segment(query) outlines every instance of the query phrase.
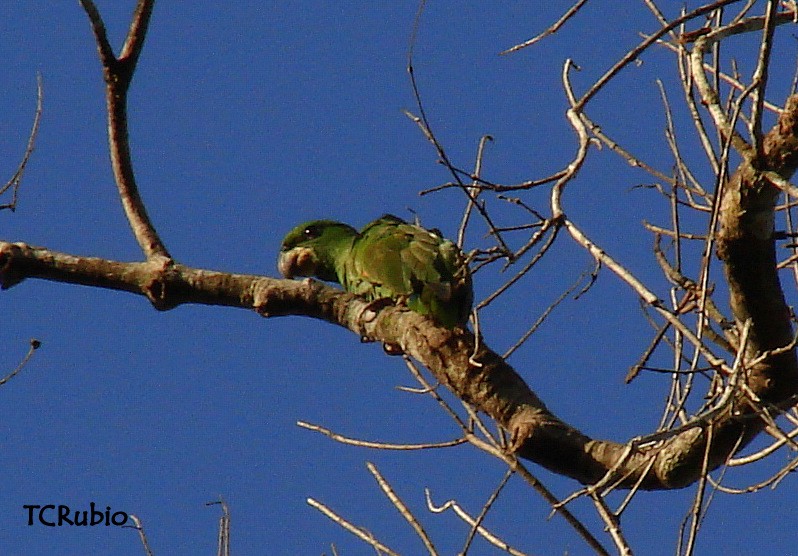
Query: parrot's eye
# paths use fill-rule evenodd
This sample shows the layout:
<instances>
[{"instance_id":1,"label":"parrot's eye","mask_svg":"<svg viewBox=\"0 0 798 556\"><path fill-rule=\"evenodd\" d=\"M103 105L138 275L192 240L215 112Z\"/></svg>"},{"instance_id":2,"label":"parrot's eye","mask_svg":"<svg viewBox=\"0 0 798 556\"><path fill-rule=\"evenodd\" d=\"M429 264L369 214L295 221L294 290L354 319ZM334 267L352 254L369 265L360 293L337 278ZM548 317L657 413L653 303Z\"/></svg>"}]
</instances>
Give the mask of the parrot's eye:
<instances>
[{"instance_id":1,"label":"parrot's eye","mask_svg":"<svg viewBox=\"0 0 798 556\"><path fill-rule=\"evenodd\" d=\"M317 227L315 226L310 226L306 228L305 228L303 232L304 235L306 239L314 239L320 236L319 231Z\"/></svg>"}]
</instances>

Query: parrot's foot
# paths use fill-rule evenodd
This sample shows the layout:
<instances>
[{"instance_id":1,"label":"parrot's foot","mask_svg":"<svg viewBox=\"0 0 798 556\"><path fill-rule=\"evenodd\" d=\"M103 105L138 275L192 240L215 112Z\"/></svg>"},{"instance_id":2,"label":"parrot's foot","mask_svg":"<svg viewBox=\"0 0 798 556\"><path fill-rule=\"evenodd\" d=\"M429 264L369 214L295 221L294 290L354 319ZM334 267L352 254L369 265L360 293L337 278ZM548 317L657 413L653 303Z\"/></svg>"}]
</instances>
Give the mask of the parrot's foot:
<instances>
[{"instance_id":1,"label":"parrot's foot","mask_svg":"<svg viewBox=\"0 0 798 556\"><path fill-rule=\"evenodd\" d=\"M398 344L384 342L382 343L383 349L387 355L395 356L404 354L404 352ZM361 336L360 341L363 343L370 343L375 341L375 340L366 336Z\"/></svg>"},{"instance_id":2,"label":"parrot's foot","mask_svg":"<svg viewBox=\"0 0 798 556\"><path fill-rule=\"evenodd\" d=\"M360 317L366 323L371 322L377 318L378 312L387 307L395 304L394 300L386 297L376 299L368 303L362 311ZM405 353L398 344L383 342L383 348L386 354L393 356L402 355ZM365 336L361 338L361 342L368 342L375 341Z\"/></svg>"}]
</instances>

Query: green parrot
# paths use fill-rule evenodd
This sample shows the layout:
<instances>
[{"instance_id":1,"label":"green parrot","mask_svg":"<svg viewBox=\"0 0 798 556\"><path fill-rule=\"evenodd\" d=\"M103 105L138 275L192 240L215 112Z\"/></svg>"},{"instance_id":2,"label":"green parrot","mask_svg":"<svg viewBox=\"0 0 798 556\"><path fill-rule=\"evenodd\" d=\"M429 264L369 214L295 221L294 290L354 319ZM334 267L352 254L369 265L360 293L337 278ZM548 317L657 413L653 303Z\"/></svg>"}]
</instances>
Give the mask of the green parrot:
<instances>
[{"instance_id":1,"label":"green parrot","mask_svg":"<svg viewBox=\"0 0 798 556\"><path fill-rule=\"evenodd\" d=\"M446 328L465 327L473 301L471 274L462 251L451 241L443 238L438 230L428 230L391 215L385 215L364 227L360 232L345 223L328 220L320 220L303 223L292 230L283 238L277 267L284 277L313 276L325 281L340 283L347 291L362 296L370 301L389 299L418 313L430 316Z\"/></svg>"}]
</instances>

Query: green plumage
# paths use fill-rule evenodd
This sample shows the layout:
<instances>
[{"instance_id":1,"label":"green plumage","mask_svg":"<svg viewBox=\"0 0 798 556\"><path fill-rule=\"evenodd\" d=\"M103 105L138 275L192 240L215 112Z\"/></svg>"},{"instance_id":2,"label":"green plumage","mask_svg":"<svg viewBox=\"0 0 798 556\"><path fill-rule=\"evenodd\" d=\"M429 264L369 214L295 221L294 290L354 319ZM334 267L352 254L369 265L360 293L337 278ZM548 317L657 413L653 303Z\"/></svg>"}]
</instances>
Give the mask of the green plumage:
<instances>
[{"instance_id":1,"label":"green plumage","mask_svg":"<svg viewBox=\"0 0 798 556\"><path fill-rule=\"evenodd\" d=\"M278 265L280 271L285 277L314 276L326 281L338 282L348 291L371 301L388 298L421 314L429 315L446 327L464 326L470 313L473 297L471 277L464 255L454 243L444 238L440 234L406 222L392 215L386 215L366 225L360 232L343 223L326 220L312 221L296 227L283 239Z\"/></svg>"}]
</instances>

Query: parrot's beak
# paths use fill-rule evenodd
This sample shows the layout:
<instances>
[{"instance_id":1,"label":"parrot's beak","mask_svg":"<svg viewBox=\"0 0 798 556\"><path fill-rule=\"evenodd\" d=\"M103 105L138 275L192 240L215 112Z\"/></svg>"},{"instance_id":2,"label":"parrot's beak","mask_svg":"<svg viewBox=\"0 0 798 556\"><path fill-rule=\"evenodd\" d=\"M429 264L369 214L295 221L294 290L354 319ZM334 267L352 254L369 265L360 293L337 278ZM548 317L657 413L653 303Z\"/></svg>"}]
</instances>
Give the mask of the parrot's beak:
<instances>
[{"instance_id":1,"label":"parrot's beak","mask_svg":"<svg viewBox=\"0 0 798 556\"><path fill-rule=\"evenodd\" d=\"M285 252L280 252L278 259L278 269L280 273L284 278L291 279L294 277L293 270L295 256L292 255L293 251L289 251Z\"/></svg>"},{"instance_id":2,"label":"parrot's beak","mask_svg":"<svg viewBox=\"0 0 798 556\"><path fill-rule=\"evenodd\" d=\"M316 260L314 250L304 247L296 247L287 251L281 251L278 258L278 269L282 276L288 279L291 279L297 276L313 276L316 271Z\"/></svg>"}]
</instances>

